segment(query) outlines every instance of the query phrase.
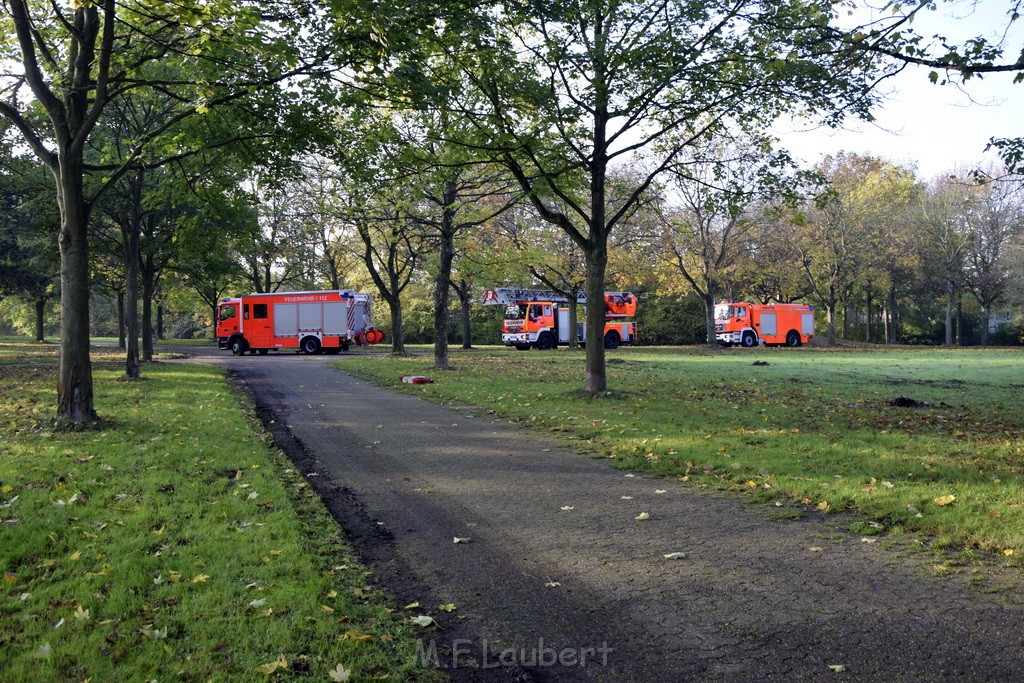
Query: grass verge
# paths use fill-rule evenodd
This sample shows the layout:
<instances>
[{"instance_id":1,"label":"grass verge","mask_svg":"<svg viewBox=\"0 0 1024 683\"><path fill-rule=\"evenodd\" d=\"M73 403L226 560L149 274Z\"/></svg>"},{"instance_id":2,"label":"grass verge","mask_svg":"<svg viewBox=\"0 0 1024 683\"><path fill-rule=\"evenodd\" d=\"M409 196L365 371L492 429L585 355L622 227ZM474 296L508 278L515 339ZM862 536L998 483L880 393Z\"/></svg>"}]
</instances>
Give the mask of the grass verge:
<instances>
[{"instance_id":1,"label":"grass verge","mask_svg":"<svg viewBox=\"0 0 1024 683\"><path fill-rule=\"evenodd\" d=\"M143 381L121 380L120 357L100 351L94 356L98 412L107 418L98 427L70 433L53 429L56 347L3 342L0 346L0 380L5 388L0 417L0 680L150 680L162 678L252 680L283 676L312 676L320 680L387 678L394 680L433 679L434 674L416 666L414 627L392 611L385 597L367 585L367 574L340 539L339 530L310 488L260 431L217 369L202 365L158 364L145 367Z\"/></svg>"},{"instance_id":2,"label":"grass verge","mask_svg":"<svg viewBox=\"0 0 1024 683\"><path fill-rule=\"evenodd\" d=\"M966 546L994 553L1004 563L1019 566L1024 549L1024 353L1018 350L964 350L698 349L624 348L608 355L608 393L596 398L581 394L584 360L581 351L524 352L487 348L453 355L454 371L432 371L432 356L347 358L338 367L434 400L484 406L494 413L552 432L593 456L612 459L617 467L642 470L694 485L745 491L762 499L794 501L825 511L849 511L859 516L850 528L864 534L912 532L932 537L934 545ZM399 383L400 374L428 374L435 383L416 386Z\"/></svg>"}]
</instances>

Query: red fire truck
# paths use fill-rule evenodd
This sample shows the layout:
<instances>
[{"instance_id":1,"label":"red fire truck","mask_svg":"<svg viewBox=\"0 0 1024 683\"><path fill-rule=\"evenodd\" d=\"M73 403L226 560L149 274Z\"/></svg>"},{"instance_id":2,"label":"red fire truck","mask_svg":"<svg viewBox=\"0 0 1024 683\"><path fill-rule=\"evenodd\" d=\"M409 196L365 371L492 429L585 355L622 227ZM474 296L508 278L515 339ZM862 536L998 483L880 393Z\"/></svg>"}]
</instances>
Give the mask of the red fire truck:
<instances>
[{"instance_id":1,"label":"red fire truck","mask_svg":"<svg viewBox=\"0 0 1024 683\"><path fill-rule=\"evenodd\" d=\"M581 292L574 304L567 298L553 291L510 288L484 290L483 301L484 305L505 305L502 340L506 346L513 346L520 350L527 350L532 347L543 350L550 349L570 341L569 310L565 305L586 304L586 294ZM605 311L604 348L615 349L621 344L629 344L636 341L636 321L628 319L635 317L637 297L627 292L606 292L601 303ZM582 344L586 342L586 327L584 322L577 322L575 333L577 341Z\"/></svg>"},{"instance_id":2,"label":"red fire truck","mask_svg":"<svg viewBox=\"0 0 1024 683\"><path fill-rule=\"evenodd\" d=\"M245 353L266 355L270 350L289 349L309 354L336 353L348 349L350 344L369 345L383 341L384 334L372 326L370 316L370 295L346 290L283 292L246 295L242 297L222 299L218 307L217 335L219 348L231 350L234 355L241 355Z\"/></svg>"},{"instance_id":3,"label":"red fire truck","mask_svg":"<svg viewBox=\"0 0 1024 683\"><path fill-rule=\"evenodd\" d=\"M726 347L738 344L748 348L759 344L770 345L784 345L794 347L807 343L814 335L814 307L802 304L751 304L743 302L723 302L715 305L716 340Z\"/></svg>"}]
</instances>

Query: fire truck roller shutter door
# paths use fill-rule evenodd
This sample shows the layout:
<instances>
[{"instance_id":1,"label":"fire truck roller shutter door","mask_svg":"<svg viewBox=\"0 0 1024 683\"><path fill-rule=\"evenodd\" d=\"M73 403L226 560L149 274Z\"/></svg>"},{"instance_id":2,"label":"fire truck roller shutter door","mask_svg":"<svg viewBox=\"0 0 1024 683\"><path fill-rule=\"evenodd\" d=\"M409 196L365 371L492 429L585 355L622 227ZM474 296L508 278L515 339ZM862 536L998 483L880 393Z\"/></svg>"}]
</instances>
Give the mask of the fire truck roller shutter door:
<instances>
[{"instance_id":1,"label":"fire truck roller shutter door","mask_svg":"<svg viewBox=\"0 0 1024 683\"><path fill-rule=\"evenodd\" d=\"M298 331L298 309L297 304L292 304L274 303L274 335L280 337L296 336Z\"/></svg>"},{"instance_id":2,"label":"fire truck roller shutter door","mask_svg":"<svg viewBox=\"0 0 1024 683\"><path fill-rule=\"evenodd\" d=\"M344 336L348 334L347 323L347 311L345 302L328 302L323 304L323 334L328 335Z\"/></svg>"},{"instance_id":3,"label":"fire truck roller shutter door","mask_svg":"<svg viewBox=\"0 0 1024 683\"><path fill-rule=\"evenodd\" d=\"M761 336L772 335L778 334L777 321L777 315L774 313L762 313L760 323L760 332Z\"/></svg>"},{"instance_id":4,"label":"fire truck roller shutter door","mask_svg":"<svg viewBox=\"0 0 1024 683\"><path fill-rule=\"evenodd\" d=\"M801 317L802 321L802 333L805 335L814 335L814 313L803 313Z\"/></svg>"}]
</instances>

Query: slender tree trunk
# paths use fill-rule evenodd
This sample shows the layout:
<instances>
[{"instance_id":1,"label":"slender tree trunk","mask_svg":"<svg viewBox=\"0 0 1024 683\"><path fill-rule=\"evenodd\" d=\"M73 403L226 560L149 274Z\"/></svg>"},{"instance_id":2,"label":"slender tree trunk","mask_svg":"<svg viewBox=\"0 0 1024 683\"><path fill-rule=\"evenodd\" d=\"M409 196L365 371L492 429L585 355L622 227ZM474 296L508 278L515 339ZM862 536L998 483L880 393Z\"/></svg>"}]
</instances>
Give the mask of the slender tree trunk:
<instances>
[{"instance_id":1,"label":"slender tree trunk","mask_svg":"<svg viewBox=\"0 0 1024 683\"><path fill-rule=\"evenodd\" d=\"M837 301L834 299L830 299L826 301L826 307L828 330L828 335L827 340L829 346L834 346L836 339L836 315Z\"/></svg>"},{"instance_id":2,"label":"slender tree trunk","mask_svg":"<svg viewBox=\"0 0 1024 683\"><path fill-rule=\"evenodd\" d=\"M707 292L703 296L705 307L706 337L706 341L709 346L717 346L715 315L714 317L715 297L715 292L709 287Z\"/></svg>"},{"instance_id":3,"label":"slender tree trunk","mask_svg":"<svg viewBox=\"0 0 1024 683\"><path fill-rule=\"evenodd\" d=\"M952 346L954 342L954 332L953 328L954 322L955 292L955 286L953 280L947 279L947 296L945 322L945 346Z\"/></svg>"},{"instance_id":4,"label":"slender tree trunk","mask_svg":"<svg viewBox=\"0 0 1024 683\"><path fill-rule=\"evenodd\" d=\"M888 308L889 327L888 331L887 342L894 345L898 343L898 312L897 305L896 284L890 285L887 310Z\"/></svg>"},{"instance_id":5,"label":"slender tree trunk","mask_svg":"<svg viewBox=\"0 0 1024 683\"><path fill-rule=\"evenodd\" d=\"M139 349L139 314L138 310L141 226L141 215L142 171L138 171L130 178L130 199L124 209L121 218L121 227L124 246L126 301L126 351L125 374L129 379L139 379L141 372Z\"/></svg>"},{"instance_id":6,"label":"slender tree trunk","mask_svg":"<svg viewBox=\"0 0 1024 683\"><path fill-rule=\"evenodd\" d=\"M981 306L980 324L981 322L980 337L980 342L982 346L989 346L990 305L987 302Z\"/></svg>"},{"instance_id":7,"label":"slender tree trunk","mask_svg":"<svg viewBox=\"0 0 1024 683\"><path fill-rule=\"evenodd\" d=\"M164 340L164 309L162 303L158 303L157 308L156 333L156 338L160 340Z\"/></svg>"},{"instance_id":8,"label":"slender tree trunk","mask_svg":"<svg viewBox=\"0 0 1024 683\"><path fill-rule=\"evenodd\" d=\"M576 351L579 347L579 339L577 334L578 322L578 291L572 291L569 295L569 301L567 310L568 314L568 329L567 334L568 340L568 348Z\"/></svg>"},{"instance_id":9,"label":"slender tree trunk","mask_svg":"<svg viewBox=\"0 0 1024 683\"><path fill-rule=\"evenodd\" d=\"M963 346L965 343L964 326L963 305L962 301L963 299L962 292L958 292L956 299L956 346Z\"/></svg>"},{"instance_id":10,"label":"slender tree trunk","mask_svg":"<svg viewBox=\"0 0 1024 683\"><path fill-rule=\"evenodd\" d=\"M123 289L119 289L117 293L118 321L118 348L123 351L126 351L125 314L125 295Z\"/></svg>"},{"instance_id":11,"label":"slender tree trunk","mask_svg":"<svg viewBox=\"0 0 1024 683\"><path fill-rule=\"evenodd\" d=\"M45 341L45 312L46 296L36 297L35 304L35 341L40 343Z\"/></svg>"},{"instance_id":12,"label":"slender tree trunk","mask_svg":"<svg viewBox=\"0 0 1024 683\"><path fill-rule=\"evenodd\" d=\"M144 362L152 362L154 357L153 322L153 299L155 291L152 256L146 256L142 277L142 357Z\"/></svg>"},{"instance_id":13,"label":"slender tree trunk","mask_svg":"<svg viewBox=\"0 0 1024 683\"><path fill-rule=\"evenodd\" d=\"M453 282L451 287L455 290L459 300L461 325L462 331L462 349L467 350L472 348L471 302L470 293L470 289L468 283L464 280L457 283Z\"/></svg>"},{"instance_id":14,"label":"slender tree trunk","mask_svg":"<svg viewBox=\"0 0 1024 683\"><path fill-rule=\"evenodd\" d=\"M872 339L872 316L873 312L872 307L872 293L870 289L866 292L866 322L865 341L870 343Z\"/></svg>"},{"instance_id":15,"label":"slender tree trunk","mask_svg":"<svg viewBox=\"0 0 1024 683\"><path fill-rule=\"evenodd\" d=\"M58 383L57 417L75 422L95 421L97 417L94 407L93 382L90 354L88 228L89 208L84 193L84 164L80 155L68 155L61 158L57 174L58 200L61 211L61 228L59 240L61 263L61 344Z\"/></svg>"}]
</instances>

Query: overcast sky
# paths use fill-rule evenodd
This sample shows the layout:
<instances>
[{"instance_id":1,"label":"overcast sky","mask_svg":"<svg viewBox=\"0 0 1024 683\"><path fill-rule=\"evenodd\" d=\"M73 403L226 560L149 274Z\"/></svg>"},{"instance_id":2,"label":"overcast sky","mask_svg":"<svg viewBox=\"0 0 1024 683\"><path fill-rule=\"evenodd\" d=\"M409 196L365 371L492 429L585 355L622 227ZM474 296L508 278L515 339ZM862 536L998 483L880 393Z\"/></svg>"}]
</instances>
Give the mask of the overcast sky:
<instances>
[{"instance_id":1,"label":"overcast sky","mask_svg":"<svg viewBox=\"0 0 1024 683\"><path fill-rule=\"evenodd\" d=\"M877 120L873 125L851 120L845 130L833 131L825 129L806 132L794 132L799 126L780 124L778 128L784 146L808 164L814 164L824 154L833 154L841 150L880 156L905 165L915 165L921 178L928 179L952 170L960 163L975 167L986 158L996 159L991 151L987 157L983 151L990 137L1024 137L1024 83L1013 85L1013 74L995 74L969 81L961 88L931 84L928 77L930 69L911 67L883 87L890 93L885 104L875 112ZM983 0L979 4L961 3L952 7L954 13L929 17L934 24L927 27L918 26L930 34L938 32L953 38L981 35L991 37L994 30L1005 28L1006 0ZM1017 29L1009 40L1011 60L1019 51L1024 30Z\"/></svg>"}]
</instances>

